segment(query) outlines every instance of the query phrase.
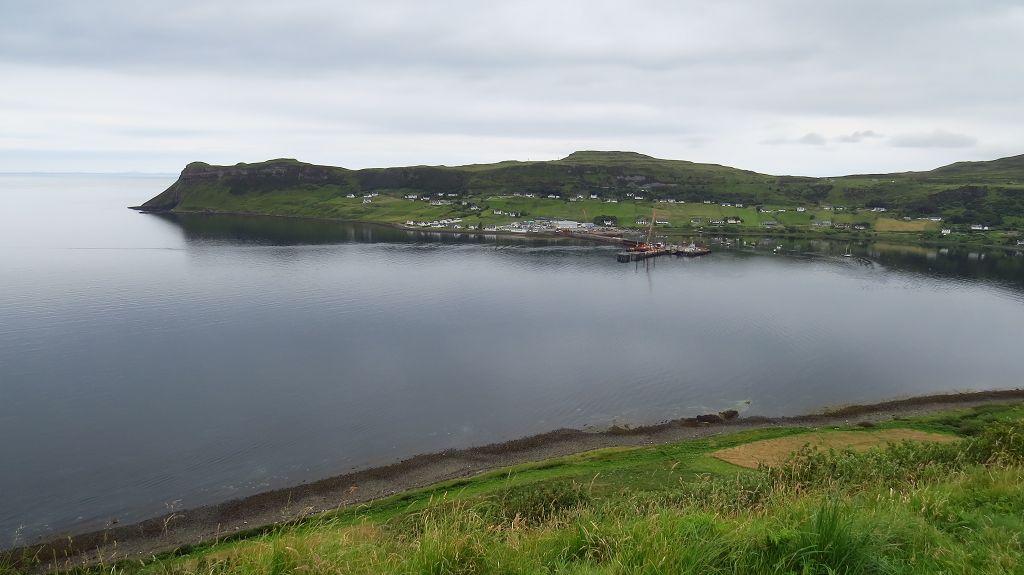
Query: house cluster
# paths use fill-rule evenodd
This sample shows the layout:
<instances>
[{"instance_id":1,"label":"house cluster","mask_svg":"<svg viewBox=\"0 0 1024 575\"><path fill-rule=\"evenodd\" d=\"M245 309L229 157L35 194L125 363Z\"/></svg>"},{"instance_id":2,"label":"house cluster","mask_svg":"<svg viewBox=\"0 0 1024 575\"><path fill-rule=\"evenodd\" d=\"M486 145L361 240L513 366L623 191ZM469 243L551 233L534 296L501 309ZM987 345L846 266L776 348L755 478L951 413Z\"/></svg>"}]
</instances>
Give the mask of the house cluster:
<instances>
[{"instance_id":1,"label":"house cluster","mask_svg":"<svg viewBox=\"0 0 1024 575\"><path fill-rule=\"evenodd\" d=\"M521 217L523 213L514 211L505 211L498 209L493 210L493 214L501 216L502 215L512 217Z\"/></svg>"},{"instance_id":2,"label":"house cluster","mask_svg":"<svg viewBox=\"0 0 1024 575\"><path fill-rule=\"evenodd\" d=\"M460 195L456 193L449 193L437 192L432 196L428 194L421 195L417 194L407 194L403 196L403 198L411 201L419 200L429 202L435 201L442 198L456 198Z\"/></svg>"},{"instance_id":3,"label":"house cluster","mask_svg":"<svg viewBox=\"0 0 1024 575\"><path fill-rule=\"evenodd\" d=\"M362 204L368 204L372 203L372 198L376 198L380 195L377 193L372 193L368 194L364 194L362 197ZM352 193L346 194L346 198L351 199L355 199L356 195Z\"/></svg>"},{"instance_id":4,"label":"house cluster","mask_svg":"<svg viewBox=\"0 0 1024 575\"><path fill-rule=\"evenodd\" d=\"M518 233L536 232L543 233L548 233L560 231L588 231L596 228L595 224L591 223L583 223L571 220L549 220L538 218L539 219L520 222L514 222L510 224L500 226L494 225L488 226L483 229L486 231L500 231Z\"/></svg>"},{"instance_id":5,"label":"house cluster","mask_svg":"<svg viewBox=\"0 0 1024 575\"><path fill-rule=\"evenodd\" d=\"M724 219L711 219L706 222L711 225L737 225L743 223L743 219L736 216L729 216ZM690 224L700 225L705 223L705 219L700 217L695 217L690 220Z\"/></svg>"},{"instance_id":6,"label":"house cluster","mask_svg":"<svg viewBox=\"0 0 1024 575\"><path fill-rule=\"evenodd\" d=\"M460 222L462 222L462 218L453 218L451 219L445 219L430 221L416 221L410 220L405 222L405 225L409 227L434 228L441 228L462 229L463 227Z\"/></svg>"}]
</instances>

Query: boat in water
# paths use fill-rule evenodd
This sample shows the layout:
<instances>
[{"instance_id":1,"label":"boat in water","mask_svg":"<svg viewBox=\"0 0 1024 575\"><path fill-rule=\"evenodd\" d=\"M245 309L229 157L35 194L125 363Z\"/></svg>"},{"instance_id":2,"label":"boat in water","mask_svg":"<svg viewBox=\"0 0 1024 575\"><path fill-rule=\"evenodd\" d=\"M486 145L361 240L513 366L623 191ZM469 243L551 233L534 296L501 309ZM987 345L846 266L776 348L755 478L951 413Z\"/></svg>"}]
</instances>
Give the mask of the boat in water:
<instances>
[{"instance_id":1,"label":"boat in water","mask_svg":"<svg viewBox=\"0 0 1024 575\"><path fill-rule=\"evenodd\" d=\"M691 257L695 257L710 254L711 250L704 246L699 246L691 242L689 245L683 246L676 246L673 251L674 254L678 256Z\"/></svg>"}]
</instances>

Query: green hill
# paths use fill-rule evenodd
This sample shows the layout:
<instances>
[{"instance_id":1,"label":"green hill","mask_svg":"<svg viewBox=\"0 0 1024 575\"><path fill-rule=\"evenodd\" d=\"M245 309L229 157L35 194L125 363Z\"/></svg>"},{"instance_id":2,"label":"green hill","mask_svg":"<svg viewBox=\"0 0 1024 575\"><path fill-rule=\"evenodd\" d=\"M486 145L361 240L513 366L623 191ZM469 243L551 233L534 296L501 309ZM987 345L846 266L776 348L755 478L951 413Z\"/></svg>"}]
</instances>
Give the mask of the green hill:
<instances>
[{"instance_id":1,"label":"green hill","mask_svg":"<svg viewBox=\"0 0 1024 575\"><path fill-rule=\"evenodd\" d=\"M959 162L929 171L820 178L769 175L718 165L659 159L633 152L605 151L578 151L560 160L527 162L512 161L464 166L416 166L351 170L284 159L231 166L215 166L199 162L189 164L172 186L138 208L149 211L234 212L396 222L423 218L479 215L479 224L488 221L487 210L497 198L523 198L520 205L497 202L508 209L533 216L567 217L596 216L605 212L628 219L633 212L603 204L626 202L649 215L653 203L741 204L750 206L803 207L816 217L831 217L812 210L834 206L850 210L885 209L889 216L901 218L940 217L951 224L980 224L1010 228L1024 228L1024 155L983 162ZM695 213L666 207L667 213L677 210L680 223L687 223ZM442 206L421 202L427 194ZM379 194L364 203L362 195ZM762 220L737 214L750 222ZM420 196L415 204L405 197ZM567 205L574 200L584 202L577 206ZM781 221L788 226L801 222Z\"/></svg>"}]
</instances>

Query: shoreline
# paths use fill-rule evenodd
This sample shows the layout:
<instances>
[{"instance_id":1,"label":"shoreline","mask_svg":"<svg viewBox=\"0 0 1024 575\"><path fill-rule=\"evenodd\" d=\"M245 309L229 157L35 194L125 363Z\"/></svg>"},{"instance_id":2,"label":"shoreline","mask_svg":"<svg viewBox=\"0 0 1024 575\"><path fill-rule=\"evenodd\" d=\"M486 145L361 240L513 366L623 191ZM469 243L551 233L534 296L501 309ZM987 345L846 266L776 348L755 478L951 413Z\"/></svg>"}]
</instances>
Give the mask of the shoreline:
<instances>
[{"instance_id":1,"label":"shoreline","mask_svg":"<svg viewBox=\"0 0 1024 575\"><path fill-rule=\"evenodd\" d=\"M215 211L208 210L200 211L149 210L144 209L140 206L131 206L127 208L142 214L157 214L213 216L233 216L263 218L279 218L320 222L325 222L373 225L426 234L435 234L489 236L522 237L534 239L566 239L567 236L555 233L531 232L513 232L497 230L488 231L467 229L461 230L442 228L429 228L411 227L400 223L371 220L359 220L313 216L278 214L271 214L255 212Z\"/></svg>"},{"instance_id":2,"label":"shoreline","mask_svg":"<svg viewBox=\"0 0 1024 575\"><path fill-rule=\"evenodd\" d=\"M46 571L98 562L108 563L128 559L139 559L201 544L263 532L281 524L301 521L324 512L338 510L446 481L461 479L517 464L529 463L611 447L642 447L753 429L784 427L847 425L864 421L876 422L980 405L1024 400L1024 388L926 395L862 405L847 405L803 415L778 417L759 416L724 418L712 414L713 424L698 422L707 416L679 419L652 425L627 428L615 427L597 433L567 428L493 444L418 455L392 464L369 468L210 505L174 512L133 524L76 534L69 534L0 551L0 565L18 565L25 558L38 558L43 562L34 569Z\"/></svg>"},{"instance_id":3,"label":"shoreline","mask_svg":"<svg viewBox=\"0 0 1024 575\"><path fill-rule=\"evenodd\" d=\"M971 243L904 237L901 232L870 232L865 235L860 232L840 233L790 232L783 231L773 232L769 229L745 230L715 229L688 230L665 228L658 228L666 236L687 237L764 237L790 239L845 241L888 241L908 245L940 248L947 247L997 249L1010 252L1022 250L1021 246L985 243ZM128 208L142 214L168 214L253 217L264 218L279 218L325 222L368 224L427 234L435 233L453 235L524 237L534 239L575 239L582 241L604 242L582 238L573 238L559 233L491 231L463 229L429 228L411 227L400 223L306 215L296 215L208 210L149 210L139 206L128 206ZM640 229L622 228L626 232L643 233Z\"/></svg>"}]
</instances>

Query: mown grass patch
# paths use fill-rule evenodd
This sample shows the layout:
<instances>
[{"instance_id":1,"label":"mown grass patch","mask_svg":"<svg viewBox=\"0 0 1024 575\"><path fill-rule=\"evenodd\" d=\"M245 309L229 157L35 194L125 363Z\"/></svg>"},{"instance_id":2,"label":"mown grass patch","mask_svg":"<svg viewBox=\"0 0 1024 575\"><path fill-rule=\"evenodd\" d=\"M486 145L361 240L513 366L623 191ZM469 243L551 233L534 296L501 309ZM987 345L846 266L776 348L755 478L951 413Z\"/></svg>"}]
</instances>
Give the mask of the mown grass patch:
<instances>
[{"instance_id":1,"label":"mown grass patch","mask_svg":"<svg viewBox=\"0 0 1024 575\"><path fill-rule=\"evenodd\" d=\"M878 218L874 224L875 229L880 232L920 232L938 228L939 224L926 220L912 220L908 221L889 218Z\"/></svg>"},{"instance_id":2,"label":"mown grass patch","mask_svg":"<svg viewBox=\"0 0 1024 575\"><path fill-rule=\"evenodd\" d=\"M955 440L955 436L908 429L895 428L878 431L819 431L788 437L758 441L716 451L711 454L714 458L742 467L755 469L762 465L776 466L781 464L806 444L819 449L848 449L859 451L882 447L901 441L949 442Z\"/></svg>"}]
</instances>

